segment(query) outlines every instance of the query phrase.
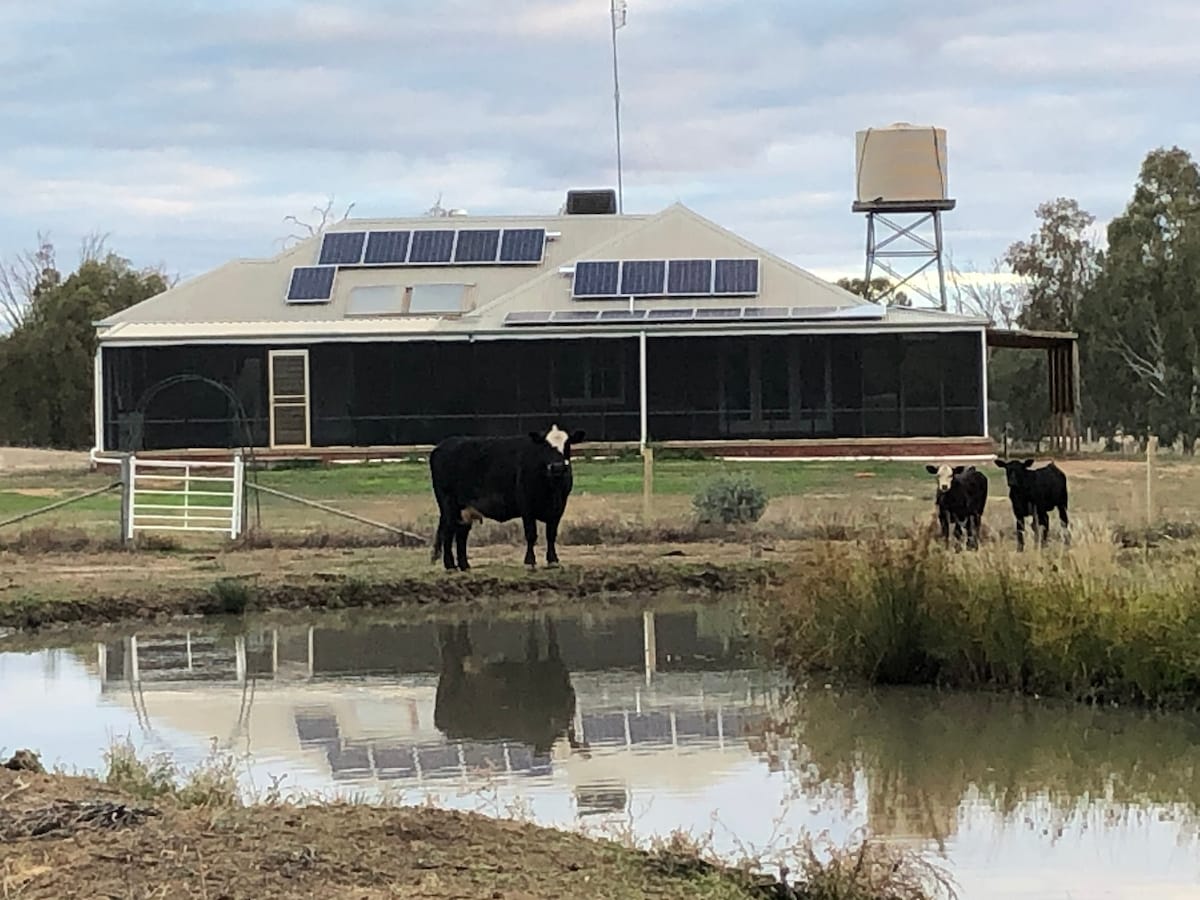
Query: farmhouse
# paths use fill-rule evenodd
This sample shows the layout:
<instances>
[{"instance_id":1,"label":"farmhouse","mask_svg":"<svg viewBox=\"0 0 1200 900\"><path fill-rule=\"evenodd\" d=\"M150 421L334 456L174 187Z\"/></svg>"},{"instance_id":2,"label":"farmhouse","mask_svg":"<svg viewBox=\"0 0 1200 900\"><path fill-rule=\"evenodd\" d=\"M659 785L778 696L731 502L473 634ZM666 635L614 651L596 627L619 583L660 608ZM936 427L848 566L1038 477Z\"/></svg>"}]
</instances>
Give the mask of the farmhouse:
<instances>
[{"instance_id":1,"label":"farmhouse","mask_svg":"<svg viewBox=\"0 0 1200 900\"><path fill-rule=\"evenodd\" d=\"M456 216L344 221L268 260L235 260L98 323L100 347L96 361L96 455L135 451L210 452L250 447L260 456L364 457L429 446L447 435L520 433L557 423L586 431L589 445L699 446L729 455L990 455L986 405L987 322L934 310L885 308L832 285L678 204L651 215L616 214L612 191L571 192L559 215L510 217Z\"/></svg>"}]
</instances>

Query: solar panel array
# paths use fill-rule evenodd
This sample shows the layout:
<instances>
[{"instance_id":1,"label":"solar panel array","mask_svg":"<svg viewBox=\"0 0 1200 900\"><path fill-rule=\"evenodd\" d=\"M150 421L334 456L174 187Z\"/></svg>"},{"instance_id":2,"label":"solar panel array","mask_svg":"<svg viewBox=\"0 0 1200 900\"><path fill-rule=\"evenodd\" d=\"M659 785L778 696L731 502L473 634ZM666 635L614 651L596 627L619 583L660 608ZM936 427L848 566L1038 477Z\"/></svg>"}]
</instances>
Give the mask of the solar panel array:
<instances>
[{"instance_id":1,"label":"solar panel array","mask_svg":"<svg viewBox=\"0 0 1200 900\"><path fill-rule=\"evenodd\" d=\"M581 299L652 297L755 296L759 291L759 260L755 258L695 258L689 259L616 260L586 260L575 263L572 296Z\"/></svg>"},{"instance_id":2,"label":"solar panel array","mask_svg":"<svg viewBox=\"0 0 1200 900\"><path fill-rule=\"evenodd\" d=\"M318 262L322 265L354 266L539 264L543 261L546 232L545 228L426 228L428 229L330 232L323 236Z\"/></svg>"},{"instance_id":3,"label":"solar panel array","mask_svg":"<svg viewBox=\"0 0 1200 900\"><path fill-rule=\"evenodd\" d=\"M674 307L670 308L554 311L547 310L510 312L503 321L506 326L623 324L628 323L659 323L670 324L682 322L710 323L715 322L744 321L754 322L875 319L882 318L885 313L885 308L870 303L854 307L754 307L748 306L726 307Z\"/></svg>"},{"instance_id":4,"label":"solar panel array","mask_svg":"<svg viewBox=\"0 0 1200 900\"><path fill-rule=\"evenodd\" d=\"M545 228L430 228L407 230L335 231L323 235L316 265L294 267L286 298L289 303L324 302L331 299L336 269L344 267L365 267L540 264L543 260L546 235Z\"/></svg>"}]
</instances>

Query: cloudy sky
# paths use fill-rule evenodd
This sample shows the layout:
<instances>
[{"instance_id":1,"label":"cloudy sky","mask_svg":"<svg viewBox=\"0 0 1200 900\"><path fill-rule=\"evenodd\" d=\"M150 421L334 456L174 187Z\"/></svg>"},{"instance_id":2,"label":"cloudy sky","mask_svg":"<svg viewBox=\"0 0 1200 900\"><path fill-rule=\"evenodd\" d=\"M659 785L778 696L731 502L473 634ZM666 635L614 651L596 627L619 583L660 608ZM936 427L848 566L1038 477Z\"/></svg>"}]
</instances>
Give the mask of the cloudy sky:
<instances>
[{"instance_id":1,"label":"cloudy sky","mask_svg":"<svg viewBox=\"0 0 1200 900\"><path fill-rule=\"evenodd\" d=\"M88 230L110 232L110 245L139 264L164 266L185 278L237 256L270 256L289 230L282 217L307 211L330 195L362 216L412 215L441 200L474 213L553 213L569 187L615 184L609 0L354 0L343 4L272 0L0 0L0 254L31 246L42 229L69 255ZM1072 195L1103 221L1124 207L1146 151L1172 143L1200 152L1200 119L1193 106L1200 83L1200 4L1192 0L930 0L917 5L872 0L628 0L628 24L619 31L627 211L650 212L677 200L822 275L860 272L866 224L851 212L855 130L900 121L939 125L948 131L950 191L960 204L945 220L948 245L959 267L980 269L1033 229L1033 209L1042 199Z\"/></svg>"}]
</instances>

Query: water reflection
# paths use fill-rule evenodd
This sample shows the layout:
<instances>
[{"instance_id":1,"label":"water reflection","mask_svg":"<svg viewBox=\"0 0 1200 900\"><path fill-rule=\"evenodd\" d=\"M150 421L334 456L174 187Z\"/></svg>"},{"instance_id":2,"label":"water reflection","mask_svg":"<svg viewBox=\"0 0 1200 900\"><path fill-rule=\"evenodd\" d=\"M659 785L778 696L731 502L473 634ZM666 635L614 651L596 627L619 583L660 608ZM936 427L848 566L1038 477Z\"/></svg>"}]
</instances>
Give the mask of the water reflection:
<instances>
[{"instance_id":1,"label":"water reflection","mask_svg":"<svg viewBox=\"0 0 1200 900\"><path fill-rule=\"evenodd\" d=\"M1071 827L1086 831L1099 817L1106 828L1126 824L1152 810L1155 817L1180 823L1182 840L1195 838L1200 804L1200 717L1167 716L1005 696L890 689L886 693L815 691L804 694L792 716L790 731L802 748L797 767L798 787L848 810L865 803L872 832L895 837L932 839L943 845L957 834L966 810L983 808L1009 825L1024 829L1054 843Z\"/></svg>"},{"instance_id":2,"label":"water reflection","mask_svg":"<svg viewBox=\"0 0 1200 900\"><path fill-rule=\"evenodd\" d=\"M571 747L578 747L574 731L576 700L569 673L561 655L553 619L546 621L546 657L541 654L538 622L529 621L523 658L480 662L472 647L468 622L439 626L441 665L435 700L434 724L446 737L456 740L493 741L510 739L527 745L537 757L547 756L557 740L567 734Z\"/></svg>"},{"instance_id":3,"label":"water reflection","mask_svg":"<svg viewBox=\"0 0 1200 900\"><path fill-rule=\"evenodd\" d=\"M52 764L96 768L111 735L132 731L140 746L170 752L186 766L202 758L211 739L242 756L246 780L258 787L285 773L285 787L318 792L334 788L504 815L516 804L545 825L630 828L638 836L716 827L714 847L731 855L781 852L802 830L845 839L857 828L945 855L966 897L1200 896L1196 809L1200 807L1200 720L977 695L895 690L872 692L815 690L788 697L777 674L758 667L734 606L701 605L623 612L444 618L415 623L358 613L267 626L252 620L137 632L89 646L0 654L0 745L38 747Z\"/></svg>"},{"instance_id":4,"label":"water reflection","mask_svg":"<svg viewBox=\"0 0 1200 900\"><path fill-rule=\"evenodd\" d=\"M659 779L645 755L665 751L685 755L706 750L742 755L778 699L778 677L752 667L750 646L732 609L702 607L685 611L650 611L637 615L591 615L399 624L383 621L255 629L227 634L199 631L145 633L97 645L97 665L104 698L131 706L144 736L158 736L163 727L194 735L214 735L220 745L340 783L479 781L491 778L549 778L559 771L571 782L578 817L627 811L633 784L649 786ZM699 789L709 769L716 777L727 765L700 761L666 776Z\"/></svg>"}]
</instances>

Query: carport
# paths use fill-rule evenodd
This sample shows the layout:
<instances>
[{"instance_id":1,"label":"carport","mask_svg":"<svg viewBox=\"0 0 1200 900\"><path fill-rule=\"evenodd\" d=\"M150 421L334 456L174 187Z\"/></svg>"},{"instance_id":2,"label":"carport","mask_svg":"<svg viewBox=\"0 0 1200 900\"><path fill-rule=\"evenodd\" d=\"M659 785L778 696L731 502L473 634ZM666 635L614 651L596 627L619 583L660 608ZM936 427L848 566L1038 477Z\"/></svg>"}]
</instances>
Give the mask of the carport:
<instances>
[{"instance_id":1,"label":"carport","mask_svg":"<svg viewBox=\"0 0 1200 900\"><path fill-rule=\"evenodd\" d=\"M1077 452L1080 448L1078 417L1080 394L1078 335L1072 332L1032 331L999 329L988 329L986 339L988 348L1043 350L1047 353L1048 391L1050 402L1050 420L1048 424L1048 434L1051 449L1061 452Z\"/></svg>"}]
</instances>

